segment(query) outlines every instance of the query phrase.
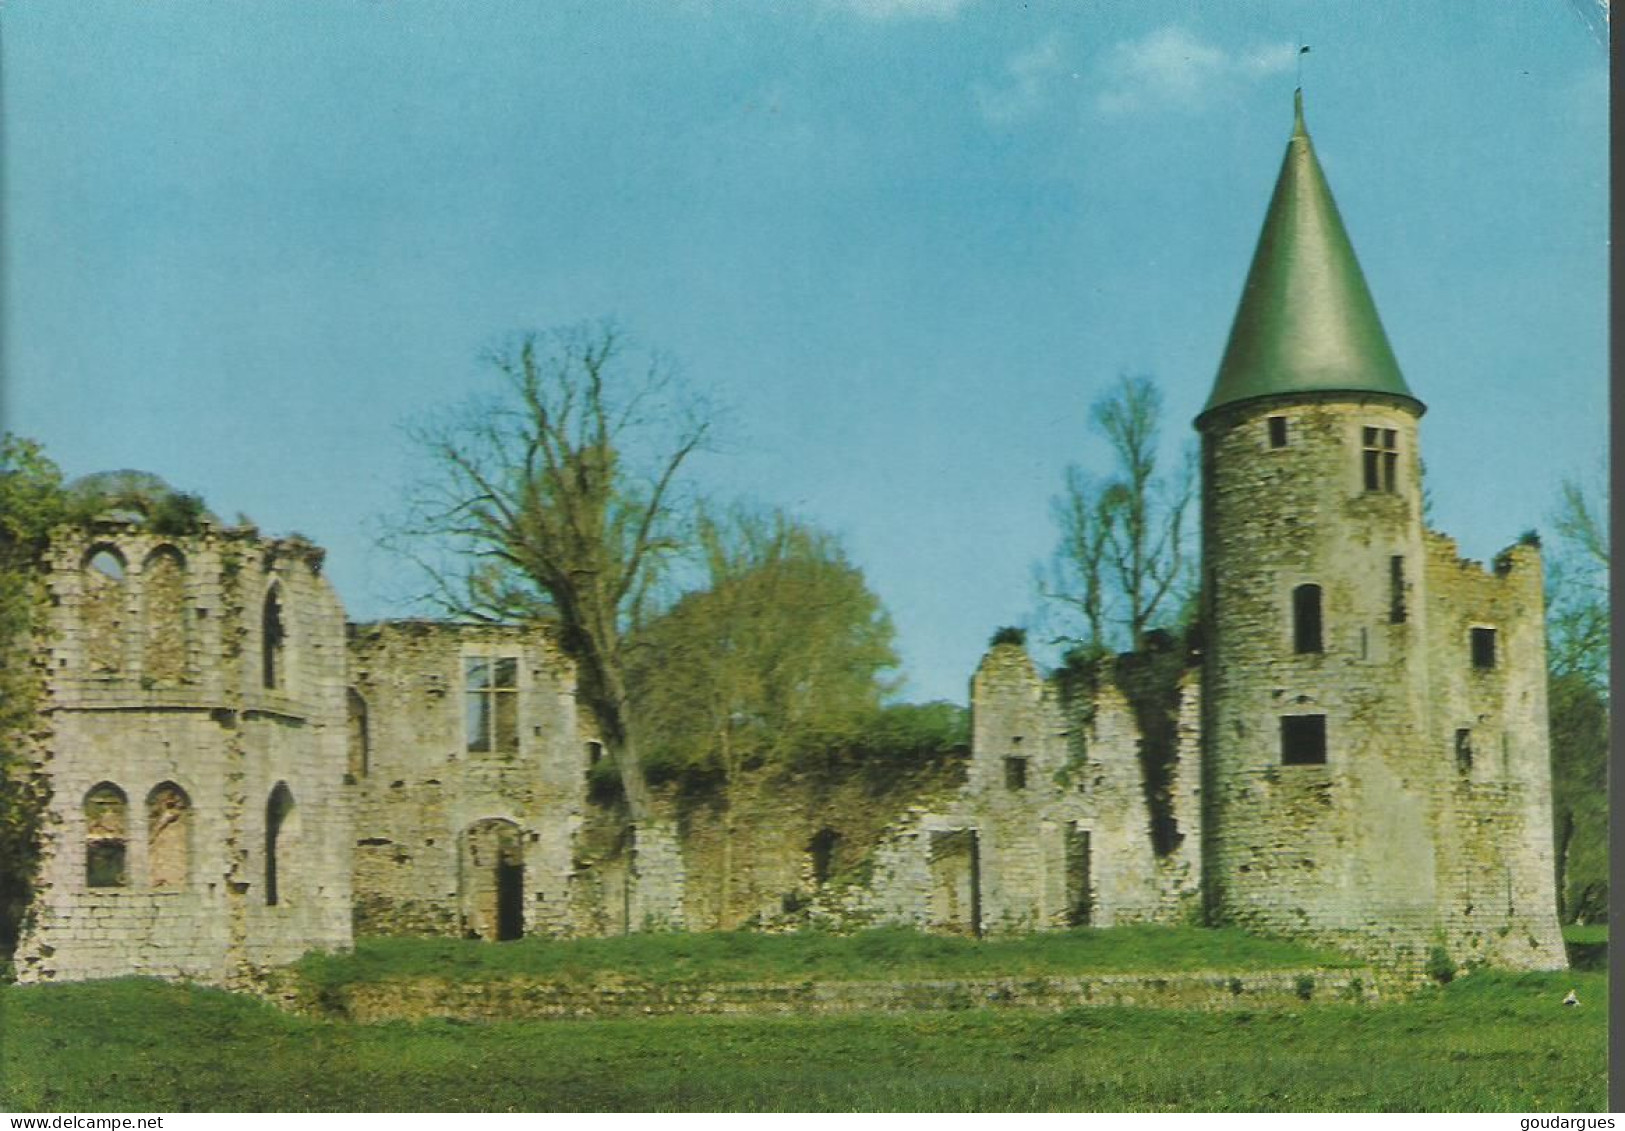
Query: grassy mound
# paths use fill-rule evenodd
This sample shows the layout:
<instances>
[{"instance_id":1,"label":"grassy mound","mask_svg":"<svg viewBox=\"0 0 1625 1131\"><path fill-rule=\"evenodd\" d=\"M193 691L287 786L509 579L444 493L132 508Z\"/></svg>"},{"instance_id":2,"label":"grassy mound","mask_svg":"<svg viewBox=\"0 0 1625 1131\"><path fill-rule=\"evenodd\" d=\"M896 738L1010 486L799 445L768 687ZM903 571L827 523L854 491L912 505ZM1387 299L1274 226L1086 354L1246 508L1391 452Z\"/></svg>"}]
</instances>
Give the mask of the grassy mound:
<instances>
[{"instance_id":1,"label":"grassy mound","mask_svg":"<svg viewBox=\"0 0 1625 1131\"><path fill-rule=\"evenodd\" d=\"M451 939L362 939L351 954L310 955L297 966L302 976L316 986L333 986L398 978L431 977L476 981L520 976L586 985L608 974L652 983L849 981L1216 970L1233 971L1313 966L1342 967L1357 965L1346 956L1286 941L1263 939L1239 931L1144 926L1046 933L1004 939L980 940L929 935L891 927L842 936L805 932L778 936L746 932L634 935L616 938L561 941L531 938L498 945Z\"/></svg>"}]
</instances>

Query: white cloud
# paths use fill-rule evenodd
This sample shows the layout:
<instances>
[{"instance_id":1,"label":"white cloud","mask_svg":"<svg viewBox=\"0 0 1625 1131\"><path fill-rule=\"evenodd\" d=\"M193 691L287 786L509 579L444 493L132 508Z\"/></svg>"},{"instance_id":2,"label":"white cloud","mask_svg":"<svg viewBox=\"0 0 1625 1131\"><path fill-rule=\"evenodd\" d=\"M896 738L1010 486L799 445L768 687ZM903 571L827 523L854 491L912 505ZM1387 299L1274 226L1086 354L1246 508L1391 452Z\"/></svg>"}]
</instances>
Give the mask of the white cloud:
<instances>
[{"instance_id":1,"label":"white cloud","mask_svg":"<svg viewBox=\"0 0 1625 1131\"><path fill-rule=\"evenodd\" d=\"M1064 69L1061 47L1058 38L1053 36L1013 56L1007 61L1003 78L999 84L977 84L974 93L979 108L985 120L995 125L1006 125L1030 116L1042 108L1047 101L1050 79Z\"/></svg>"},{"instance_id":2,"label":"white cloud","mask_svg":"<svg viewBox=\"0 0 1625 1131\"><path fill-rule=\"evenodd\" d=\"M839 8L865 18L879 21L897 19L923 18L950 19L977 0L825 0L828 6Z\"/></svg>"},{"instance_id":3,"label":"white cloud","mask_svg":"<svg viewBox=\"0 0 1625 1131\"><path fill-rule=\"evenodd\" d=\"M1238 86L1292 70L1299 50L1290 43L1256 46L1244 51L1231 52L1201 41L1181 26L1173 25L1156 30L1142 39L1118 44L1109 50L1100 69L1106 85L1096 101L1101 112L1117 114L1164 106L1195 110L1206 100Z\"/></svg>"}]
</instances>

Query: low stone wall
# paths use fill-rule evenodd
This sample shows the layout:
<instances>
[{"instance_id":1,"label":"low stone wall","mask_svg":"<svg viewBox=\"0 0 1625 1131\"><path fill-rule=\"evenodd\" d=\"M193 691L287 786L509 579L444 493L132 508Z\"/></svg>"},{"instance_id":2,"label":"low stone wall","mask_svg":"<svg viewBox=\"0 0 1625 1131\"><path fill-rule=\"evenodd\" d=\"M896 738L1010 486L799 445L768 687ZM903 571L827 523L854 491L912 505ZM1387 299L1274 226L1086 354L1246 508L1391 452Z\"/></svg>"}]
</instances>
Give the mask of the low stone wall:
<instances>
[{"instance_id":1,"label":"low stone wall","mask_svg":"<svg viewBox=\"0 0 1625 1131\"><path fill-rule=\"evenodd\" d=\"M896 981L770 983L649 983L626 979L579 986L524 977L471 983L429 978L395 980L319 990L286 975L261 990L276 1004L299 1013L368 1023L436 1017L479 1021L708 1014L829 1014L984 1008L1018 1008L1057 1011L1071 1008L1115 1006L1199 1010L1298 1008L1306 1003L1374 1003L1378 1000L1377 979L1369 969L1306 968L1239 974L1212 972L1109 974L1061 977L1000 977Z\"/></svg>"}]
</instances>

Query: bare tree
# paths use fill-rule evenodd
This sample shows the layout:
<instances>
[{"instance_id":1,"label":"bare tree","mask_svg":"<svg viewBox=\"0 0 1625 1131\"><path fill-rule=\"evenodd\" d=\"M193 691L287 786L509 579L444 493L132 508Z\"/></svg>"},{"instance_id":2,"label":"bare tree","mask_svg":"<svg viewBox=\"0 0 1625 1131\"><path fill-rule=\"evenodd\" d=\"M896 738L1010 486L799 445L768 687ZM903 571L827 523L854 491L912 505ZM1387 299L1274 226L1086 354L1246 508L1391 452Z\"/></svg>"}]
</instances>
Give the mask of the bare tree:
<instances>
[{"instance_id":1,"label":"bare tree","mask_svg":"<svg viewBox=\"0 0 1625 1131\"><path fill-rule=\"evenodd\" d=\"M667 558L686 544L677 499L680 472L706 439L711 425L698 402L679 391L669 364L655 357L635 367L621 333L604 322L526 336L488 359L504 380L503 395L451 420L417 428L413 437L433 459L434 474L419 493L403 530L418 546L433 586L431 599L452 614L484 620L549 620L558 624L564 649L577 666L578 692L618 770L632 823L648 819L651 801L639 759L626 676L627 633L641 618Z\"/></svg>"},{"instance_id":2,"label":"bare tree","mask_svg":"<svg viewBox=\"0 0 1625 1131\"><path fill-rule=\"evenodd\" d=\"M1092 651L1142 646L1147 632L1180 611L1188 595L1191 561L1186 539L1189 508L1195 486L1194 461L1189 449L1172 477L1162 475L1158 467L1163 396L1150 377L1124 377L1092 407L1091 422L1111 453L1114 469L1104 478L1092 478L1076 465L1068 468L1063 492L1053 504L1061 536L1048 583L1040 588L1044 598L1082 620L1084 635L1061 637Z\"/></svg>"}]
</instances>

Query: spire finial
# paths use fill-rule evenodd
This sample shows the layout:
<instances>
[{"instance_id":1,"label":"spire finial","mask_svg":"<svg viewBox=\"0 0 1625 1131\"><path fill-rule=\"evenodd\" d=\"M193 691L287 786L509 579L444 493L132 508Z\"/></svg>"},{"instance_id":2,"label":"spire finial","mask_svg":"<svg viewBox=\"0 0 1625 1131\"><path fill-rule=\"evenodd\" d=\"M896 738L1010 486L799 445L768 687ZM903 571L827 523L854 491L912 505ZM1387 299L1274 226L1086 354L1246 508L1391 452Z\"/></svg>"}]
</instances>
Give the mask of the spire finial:
<instances>
[{"instance_id":1,"label":"spire finial","mask_svg":"<svg viewBox=\"0 0 1625 1131\"><path fill-rule=\"evenodd\" d=\"M1303 93L1301 86L1294 90L1294 121L1293 136L1307 136L1303 112Z\"/></svg>"}]
</instances>

